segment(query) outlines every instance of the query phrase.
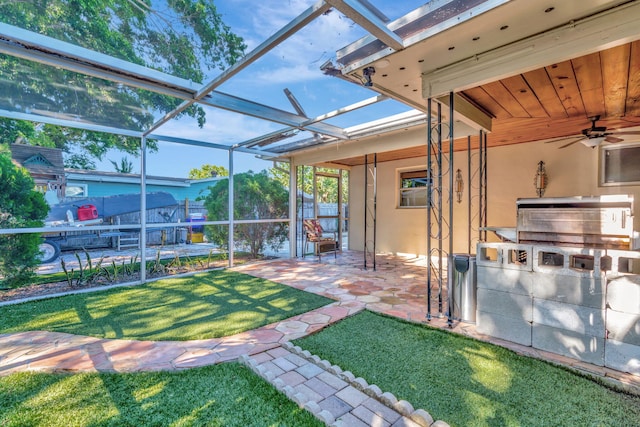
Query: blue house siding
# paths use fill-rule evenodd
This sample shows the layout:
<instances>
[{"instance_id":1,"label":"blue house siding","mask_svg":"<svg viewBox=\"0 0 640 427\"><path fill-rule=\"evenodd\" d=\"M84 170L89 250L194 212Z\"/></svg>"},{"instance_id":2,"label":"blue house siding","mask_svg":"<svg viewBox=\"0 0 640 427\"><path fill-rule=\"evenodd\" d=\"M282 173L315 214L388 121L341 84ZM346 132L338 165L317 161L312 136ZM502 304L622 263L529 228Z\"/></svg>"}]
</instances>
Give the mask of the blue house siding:
<instances>
[{"instance_id":1,"label":"blue house siding","mask_svg":"<svg viewBox=\"0 0 640 427\"><path fill-rule=\"evenodd\" d=\"M122 194L140 194L140 179L138 175L130 174L122 174L110 172L84 171L75 171L67 170L67 186L86 186L88 197L101 197ZM195 201L198 197L206 196L209 187L214 185L225 177L197 180L163 177L147 177L147 192L166 192L172 195L176 200L183 201L187 198L191 201Z\"/></svg>"}]
</instances>

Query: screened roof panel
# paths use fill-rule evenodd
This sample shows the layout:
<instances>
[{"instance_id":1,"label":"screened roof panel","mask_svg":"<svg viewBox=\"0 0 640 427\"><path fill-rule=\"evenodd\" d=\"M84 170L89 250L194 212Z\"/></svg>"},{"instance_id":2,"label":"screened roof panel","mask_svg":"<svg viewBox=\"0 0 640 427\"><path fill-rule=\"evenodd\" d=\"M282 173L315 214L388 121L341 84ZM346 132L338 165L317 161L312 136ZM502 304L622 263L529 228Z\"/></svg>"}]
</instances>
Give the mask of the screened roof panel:
<instances>
[{"instance_id":1,"label":"screened roof panel","mask_svg":"<svg viewBox=\"0 0 640 427\"><path fill-rule=\"evenodd\" d=\"M93 77L49 65L35 63L23 59L0 54L0 109L34 116L33 121L52 119L137 131L144 131L164 113L151 108L164 105L165 111L170 111L182 101L171 97Z\"/></svg>"}]
</instances>

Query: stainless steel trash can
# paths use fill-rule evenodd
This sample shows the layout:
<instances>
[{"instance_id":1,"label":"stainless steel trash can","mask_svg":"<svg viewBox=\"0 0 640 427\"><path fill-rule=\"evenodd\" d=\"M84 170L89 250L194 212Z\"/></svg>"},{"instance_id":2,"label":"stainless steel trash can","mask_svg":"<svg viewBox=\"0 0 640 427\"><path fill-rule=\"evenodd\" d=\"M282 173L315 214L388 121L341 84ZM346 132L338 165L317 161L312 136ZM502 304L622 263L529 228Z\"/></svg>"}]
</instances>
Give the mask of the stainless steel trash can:
<instances>
[{"instance_id":1,"label":"stainless steel trash can","mask_svg":"<svg viewBox=\"0 0 640 427\"><path fill-rule=\"evenodd\" d=\"M476 296L477 292L476 271L476 257L468 254L454 254L449 257L448 270L448 288L449 314L451 318L465 322L475 323L476 319Z\"/></svg>"}]
</instances>

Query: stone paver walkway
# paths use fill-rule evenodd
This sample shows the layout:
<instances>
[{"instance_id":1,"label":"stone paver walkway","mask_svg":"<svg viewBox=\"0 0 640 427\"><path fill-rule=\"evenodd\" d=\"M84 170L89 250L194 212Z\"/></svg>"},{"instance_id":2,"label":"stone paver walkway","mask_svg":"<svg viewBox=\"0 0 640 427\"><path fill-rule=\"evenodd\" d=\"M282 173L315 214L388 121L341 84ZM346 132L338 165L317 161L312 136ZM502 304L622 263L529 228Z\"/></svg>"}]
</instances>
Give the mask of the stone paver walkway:
<instances>
[{"instance_id":1,"label":"stone paver walkway","mask_svg":"<svg viewBox=\"0 0 640 427\"><path fill-rule=\"evenodd\" d=\"M295 317L257 329L222 338L187 341L143 341L94 338L55 332L34 331L0 335L0 376L19 371L68 372L124 372L177 370L202 366L234 360L243 355L254 355L279 346L281 343L305 336L357 312L363 309L363 305L354 302L344 303L337 302Z\"/></svg>"},{"instance_id":2,"label":"stone paver walkway","mask_svg":"<svg viewBox=\"0 0 640 427\"><path fill-rule=\"evenodd\" d=\"M442 421L434 421L431 415L423 409L414 409L411 403L396 398L392 393L384 392L375 384L369 384L364 378L356 378L353 373L346 371L335 365L287 342L282 346L259 354L253 357L241 356L239 360L284 393L292 400L312 413L327 425L338 427L356 427L379 426L404 427L443 427L449 425Z\"/></svg>"}]
</instances>

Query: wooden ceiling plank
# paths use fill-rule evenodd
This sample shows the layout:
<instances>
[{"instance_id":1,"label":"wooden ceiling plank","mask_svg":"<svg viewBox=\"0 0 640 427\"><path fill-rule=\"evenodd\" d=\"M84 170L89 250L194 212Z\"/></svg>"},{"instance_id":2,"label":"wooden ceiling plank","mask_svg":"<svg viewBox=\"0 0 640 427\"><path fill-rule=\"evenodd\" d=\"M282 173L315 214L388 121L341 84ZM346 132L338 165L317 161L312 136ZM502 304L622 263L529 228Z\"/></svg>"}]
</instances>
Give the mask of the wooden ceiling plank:
<instances>
[{"instance_id":1,"label":"wooden ceiling plank","mask_svg":"<svg viewBox=\"0 0 640 427\"><path fill-rule=\"evenodd\" d=\"M509 113L511 117L531 117L518 101L506 87L499 81L482 85L482 88L499 104Z\"/></svg>"},{"instance_id":2,"label":"wooden ceiling plank","mask_svg":"<svg viewBox=\"0 0 640 427\"><path fill-rule=\"evenodd\" d=\"M604 117L606 113L604 95L602 70L600 56L598 52L584 56L571 60L577 83L581 94L587 117L599 115Z\"/></svg>"},{"instance_id":3,"label":"wooden ceiling plank","mask_svg":"<svg viewBox=\"0 0 640 427\"><path fill-rule=\"evenodd\" d=\"M631 43L630 52L630 62L628 83L625 114L627 117L632 116L640 116L640 40Z\"/></svg>"},{"instance_id":4,"label":"wooden ceiling plank","mask_svg":"<svg viewBox=\"0 0 640 427\"><path fill-rule=\"evenodd\" d=\"M571 62L572 61L564 61L559 63L546 67L547 72L569 117L585 117L586 113L584 105L581 98L579 89Z\"/></svg>"},{"instance_id":5,"label":"wooden ceiling plank","mask_svg":"<svg viewBox=\"0 0 640 427\"><path fill-rule=\"evenodd\" d=\"M505 87L527 112L530 117L548 117L548 114L533 91L529 86L522 75L517 75L502 80L501 82Z\"/></svg>"},{"instance_id":6,"label":"wooden ceiling plank","mask_svg":"<svg viewBox=\"0 0 640 427\"><path fill-rule=\"evenodd\" d=\"M548 74L544 68L540 68L526 73L522 75L529 87L533 90L549 117L558 118L564 118L568 117L565 109L557 94Z\"/></svg>"},{"instance_id":7,"label":"wooden ceiling plank","mask_svg":"<svg viewBox=\"0 0 640 427\"><path fill-rule=\"evenodd\" d=\"M481 87L466 89L463 93L468 99L492 115L497 119L501 119L510 117L512 116Z\"/></svg>"},{"instance_id":8,"label":"wooden ceiling plank","mask_svg":"<svg viewBox=\"0 0 640 427\"><path fill-rule=\"evenodd\" d=\"M629 65L631 50L630 43L617 47L601 51L600 54L602 63L603 75L603 82L606 89L605 95L606 118L623 117L625 114L628 80L629 76Z\"/></svg>"}]
</instances>

